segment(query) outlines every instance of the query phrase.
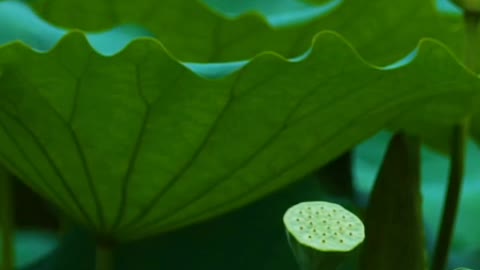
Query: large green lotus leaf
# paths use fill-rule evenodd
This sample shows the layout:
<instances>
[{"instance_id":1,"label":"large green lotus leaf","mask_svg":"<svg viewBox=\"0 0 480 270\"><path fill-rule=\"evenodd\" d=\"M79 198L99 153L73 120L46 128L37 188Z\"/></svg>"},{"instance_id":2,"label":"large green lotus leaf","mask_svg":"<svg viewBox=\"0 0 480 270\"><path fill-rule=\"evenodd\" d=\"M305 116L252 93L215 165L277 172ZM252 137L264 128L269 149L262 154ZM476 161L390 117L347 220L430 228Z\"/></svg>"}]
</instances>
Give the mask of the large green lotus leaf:
<instances>
[{"instance_id":1,"label":"large green lotus leaf","mask_svg":"<svg viewBox=\"0 0 480 270\"><path fill-rule=\"evenodd\" d=\"M6 166L34 188L87 226L121 240L131 239L170 230L218 215L251 202L301 177L372 135L396 119L408 128L408 119L413 111L429 115L429 119L436 121L430 110L421 110L423 104L443 110L442 114L463 116L478 96L479 80L460 66L442 45L426 39L418 48L418 55L410 65L390 70L377 69L363 62L347 43L335 33L325 32L318 36L308 55L303 60L289 61L270 53L259 55L245 66L226 77L214 79L200 77L170 57L159 43L152 39L137 40L120 53L109 58L94 52L81 33L67 35L49 54L40 54L19 43L13 43L0 49L0 157Z\"/></svg>"},{"instance_id":2,"label":"large green lotus leaf","mask_svg":"<svg viewBox=\"0 0 480 270\"><path fill-rule=\"evenodd\" d=\"M15 2L4 2L0 4L0 22L7 26L0 36L0 41L4 43L12 40L19 39L28 44L35 49L43 51L51 49L66 32L66 31L53 27L33 14L31 9L21 3ZM136 38L148 34L139 29L130 27L120 27L104 33L92 34L88 35L89 41L96 50L102 54L111 55L119 51L127 44ZM298 2L294 0L282 0L274 5L268 0L262 1L246 1L230 3L214 0L209 0L208 2L217 6L224 12L230 13L241 12L253 8L260 10L265 13L271 12L270 15L275 14L280 17L281 14L287 14L285 9L290 8L292 13L297 13L298 11L306 8L306 4ZM430 133L422 134L426 142L437 149L446 152L449 143L448 136L450 130L450 126L443 126L444 136L439 136L435 133ZM428 114L420 114L416 112L411 113L417 117L413 122L412 119L406 118L410 125L416 124L416 131L425 130L429 131L425 127L433 123L429 120L423 118L423 115L432 115L432 113ZM477 130L479 126L478 121L480 118L476 116L473 120L472 131L472 135L476 138L480 138L480 132ZM415 55L415 51L401 61L389 66L395 66L401 63L408 63ZM448 2L444 1L439 4L439 8L443 7L452 10L452 8L447 6ZM449 116L440 115L436 111L437 119L448 118ZM440 130L438 126L430 128ZM243 65L241 63L232 66Z\"/></svg>"},{"instance_id":3,"label":"large green lotus leaf","mask_svg":"<svg viewBox=\"0 0 480 270\"><path fill-rule=\"evenodd\" d=\"M454 97L453 96L450 104L444 104L443 107L428 101L420 108L413 108L406 112L393 122L389 129L392 130L399 126L408 126L408 132L422 137L424 143L436 151L445 155L449 155L451 138L453 127L453 123L457 122L461 117L461 111L455 111L456 104L465 97L459 95ZM478 124L480 124L478 117L478 106L474 108L480 100L476 97L470 104L472 110L475 114L471 125L472 129L471 135L475 138L478 143L480 136L474 132L478 129ZM442 81L442 83L455 84L455 81ZM435 119L430 118L435 114ZM437 74L441 78L441 73ZM470 87L472 87L476 89L475 85Z\"/></svg>"},{"instance_id":4,"label":"large green lotus leaf","mask_svg":"<svg viewBox=\"0 0 480 270\"><path fill-rule=\"evenodd\" d=\"M72 28L78 28L90 31L105 30L121 24L136 24L144 27L153 33L175 56L184 61L207 62L244 60L264 51L274 51L288 57L296 57L311 46L313 36L321 30L333 30L343 35L350 41L363 57L380 65L386 65L401 58L413 49L420 38L427 37L438 38L456 52L460 52L463 44L463 29L461 17L455 16L441 16L435 9L433 1L405 0L395 4L387 0L372 0L368 1L346 0L336 9L324 16L313 17L309 22L299 25L280 28L274 28L261 17L255 14L247 14L235 19L230 19L212 11L200 2L189 0L137 0L134 5L128 0L33 0L29 2L41 16L57 25Z\"/></svg>"}]
</instances>

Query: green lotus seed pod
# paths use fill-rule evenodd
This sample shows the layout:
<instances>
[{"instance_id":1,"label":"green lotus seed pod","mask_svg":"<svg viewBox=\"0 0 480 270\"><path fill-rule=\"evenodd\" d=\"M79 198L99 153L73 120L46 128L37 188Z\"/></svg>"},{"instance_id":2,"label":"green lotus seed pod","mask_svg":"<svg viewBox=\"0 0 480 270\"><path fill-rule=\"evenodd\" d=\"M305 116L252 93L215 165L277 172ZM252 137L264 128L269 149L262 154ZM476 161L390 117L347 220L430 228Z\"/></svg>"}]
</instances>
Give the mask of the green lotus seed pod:
<instances>
[{"instance_id":1,"label":"green lotus seed pod","mask_svg":"<svg viewBox=\"0 0 480 270\"><path fill-rule=\"evenodd\" d=\"M333 203L325 202L303 202L289 208L284 215L283 219L287 232L288 241L298 263L303 270L324 269L334 269L345 259L345 255L363 242L365 236L363 223L358 217L341 206Z\"/></svg>"}]
</instances>

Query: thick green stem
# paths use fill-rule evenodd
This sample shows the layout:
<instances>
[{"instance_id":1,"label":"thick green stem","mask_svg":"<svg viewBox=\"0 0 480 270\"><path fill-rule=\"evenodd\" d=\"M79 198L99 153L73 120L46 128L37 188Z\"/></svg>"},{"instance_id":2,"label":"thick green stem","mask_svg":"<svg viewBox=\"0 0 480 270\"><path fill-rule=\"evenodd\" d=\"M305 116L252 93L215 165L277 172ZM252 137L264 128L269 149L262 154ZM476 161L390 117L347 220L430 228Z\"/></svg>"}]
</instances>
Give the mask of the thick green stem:
<instances>
[{"instance_id":1,"label":"thick green stem","mask_svg":"<svg viewBox=\"0 0 480 270\"><path fill-rule=\"evenodd\" d=\"M0 229L2 233L2 262L0 265L1 270L14 270L14 259L15 255L14 250L14 213L13 196L12 179L8 173L4 168L0 166Z\"/></svg>"},{"instance_id":2,"label":"thick green stem","mask_svg":"<svg viewBox=\"0 0 480 270\"><path fill-rule=\"evenodd\" d=\"M425 270L426 263L424 225L422 211L421 182L421 141L419 137L412 136L400 131L392 137L390 142L375 181L364 217L366 238L360 254L358 268L360 270Z\"/></svg>"},{"instance_id":3,"label":"thick green stem","mask_svg":"<svg viewBox=\"0 0 480 270\"><path fill-rule=\"evenodd\" d=\"M474 12L465 11L464 14L465 29L466 35L466 45L465 43L466 48L465 53L465 65L473 71L477 73L480 71L480 13Z\"/></svg>"},{"instance_id":4,"label":"thick green stem","mask_svg":"<svg viewBox=\"0 0 480 270\"><path fill-rule=\"evenodd\" d=\"M113 255L112 246L109 244L98 243L96 249L96 266L95 270L113 270L114 268L114 262Z\"/></svg>"},{"instance_id":5,"label":"thick green stem","mask_svg":"<svg viewBox=\"0 0 480 270\"><path fill-rule=\"evenodd\" d=\"M452 238L454 231L460 195L463 183L465 164L466 145L468 133L468 124L464 123L454 127L451 145L451 157L449 181L443 212L442 222L438 234L436 246L432 264L432 270L445 270L447 266L450 247Z\"/></svg>"},{"instance_id":6,"label":"thick green stem","mask_svg":"<svg viewBox=\"0 0 480 270\"><path fill-rule=\"evenodd\" d=\"M448 187L443 212L442 221L438 235L432 265L432 270L442 270L446 269L448 262L448 256L454 231L458 207L463 181L465 166L466 145L468 140L469 128L469 118L462 123L454 127L451 144L451 161ZM466 1L460 1L464 9L465 35L466 40L465 51L465 65L477 74L480 70L480 13L476 10L471 9L478 4Z\"/></svg>"}]
</instances>

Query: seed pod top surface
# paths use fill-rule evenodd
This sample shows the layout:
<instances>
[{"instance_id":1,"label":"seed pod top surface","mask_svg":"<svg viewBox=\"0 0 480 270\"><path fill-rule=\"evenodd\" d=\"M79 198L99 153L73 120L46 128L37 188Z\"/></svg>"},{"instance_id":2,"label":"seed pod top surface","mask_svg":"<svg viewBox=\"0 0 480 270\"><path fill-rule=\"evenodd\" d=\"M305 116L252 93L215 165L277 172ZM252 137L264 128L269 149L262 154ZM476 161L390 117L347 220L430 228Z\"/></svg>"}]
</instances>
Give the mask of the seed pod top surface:
<instances>
[{"instance_id":1,"label":"seed pod top surface","mask_svg":"<svg viewBox=\"0 0 480 270\"><path fill-rule=\"evenodd\" d=\"M352 250L364 240L365 236L363 223L358 217L341 206L333 203L323 202L303 202L295 205L288 209L283 218L284 223L289 233L299 242L304 245L320 251L345 252Z\"/></svg>"}]
</instances>

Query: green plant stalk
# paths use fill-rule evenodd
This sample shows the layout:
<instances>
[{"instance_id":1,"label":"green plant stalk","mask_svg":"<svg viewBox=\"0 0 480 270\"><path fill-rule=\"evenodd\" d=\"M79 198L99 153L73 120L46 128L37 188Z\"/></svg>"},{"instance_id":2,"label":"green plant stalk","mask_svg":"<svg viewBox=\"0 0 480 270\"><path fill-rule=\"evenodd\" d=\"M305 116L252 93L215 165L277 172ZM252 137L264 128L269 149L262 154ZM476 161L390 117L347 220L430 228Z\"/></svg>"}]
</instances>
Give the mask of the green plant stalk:
<instances>
[{"instance_id":1,"label":"green plant stalk","mask_svg":"<svg viewBox=\"0 0 480 270\"><path fill-rule=\"evenodd\" d=\"M424 226L422 211L421 178L421 141L419 137L411 136L399 130L390 141L372 190L364 218L366 238L360 254L358 268L360 270L426 270L426 260Z\"/></svg>"},{"instance_id":2,"label":"green plant stalk","mask_svg":"<svg viewBox=\"0 0 480 270\"><path fill-rule=\"evenodd\" d=\"M480 13L474 12L465 11L464 14L465 34L466 32L465 41L465 65L476 73L480 72Z\"/></svg>"},{"instance_id":3,"label":"green plant stalk","mask_svg":"<svg viewBox=\"0 0 480 270\"><path fill-rule=\"evenodd\" d=\"M441 225L438 233L436 245L432 263L432 270L445 270L448 262L448 256L453 235L458 208L459 200L463 183L465 164L466 145L468 133L468 123L463 123L454 127L452 136L451 147L451 156L449 180L443 213Z\"/></svg>"},{"instance_id":4,"label":"green plant stalk","mask_svg":"<svg viewBox=\"0 0 480 270\"><path fill-rule=\"evenodd\" d=\"M292 235L287 232L287 237L290 248L293 253L298 265L300 270L313 270L334 269L338 268L345 260L347 256L346 252L319 252L319 251L305 246L297 242Z\"/></svg>"},{"instance_id":5,"label":"green plant stalk","mask_svg":"<svg viewBox=\"0 0 480 270\"><path fill-rule=\"evenodd\" d=\"M112 246L108 244L105 244L101 242L98 242L96 248L96 265L95 270L113 270L114 268L113 255Z\"/></svg>"},{"instance_id":6,"label":"green plant stalk","mask_svg":"<svg viewBox=\"0 0 480 270\"><path fill-rule=\"evenodd\" d=\"M15 263L14 240L14 211L12 179L9 174L4 168L0 166L0 228L2 235L2 257L3 261L0 265L0 270L13 270Z\"/></svg>"},{"instance_id":7,"label":"green plant stalk","mask_svg":"<svg viewBox=\"0 0 480 270\"><path fill-rule=\"evenodd\" d=\"M453 236L458 209L459 200L463 183L465 165L466 145L468 140L469 128L469 118L454 127L452 135L450 155L451 159L450 164L449 182L444 206L441 225L438 233L437 240L432 263L432 270L442 270L446 269L448 262L448 256ZM464 10L465 38L465 65L477 74L480 69L480 13Z\"/></svg>"}]
</instances>

